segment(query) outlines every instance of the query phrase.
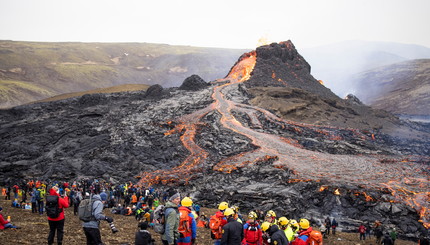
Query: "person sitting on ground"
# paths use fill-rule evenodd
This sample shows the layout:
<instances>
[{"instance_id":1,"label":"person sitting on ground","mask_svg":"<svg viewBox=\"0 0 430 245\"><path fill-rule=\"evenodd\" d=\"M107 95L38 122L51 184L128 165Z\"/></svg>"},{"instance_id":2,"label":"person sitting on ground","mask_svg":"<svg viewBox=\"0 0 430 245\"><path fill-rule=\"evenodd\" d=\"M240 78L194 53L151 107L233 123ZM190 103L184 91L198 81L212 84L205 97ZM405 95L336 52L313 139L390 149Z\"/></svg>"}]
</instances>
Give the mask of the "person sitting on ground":
<instances>
[{"instance_id":1,"label":"person sitting on ground","mask_svg":"<svg viewBox=\"0 0 430 245\"><path fill-rule=\"evenodd\" d=\"M14 225L7 220L4 219L2 212L3 208L1 206L0 209L0 230L3 230L8 228L12 228L19 229L20 227Z\"/></svg>"},{"instance_id":2,"label":"person sitting on ground","mask_svg":"<svg viewBox=\"0 0 430 245\"><path fill-rule=\"evenodd\" d=\"M208 220L204 214L203 214L201 215L200 215L199 219L198 217L197 227L201 227L208 228Z\"/></svg>"},{"instance_id":3,"label":"person sitting on ground","mask_svg":"<svg viewBox=\"0 0 430 245\"><path fill-rule=\"evenodd\" d=\"M154 244L154 238L153 240L151 234L148 230L147 232L148 224L147 222L142 222L138 224L139 230L135 235L135 245L150 245Z\"/></svg>"}]
</instances>

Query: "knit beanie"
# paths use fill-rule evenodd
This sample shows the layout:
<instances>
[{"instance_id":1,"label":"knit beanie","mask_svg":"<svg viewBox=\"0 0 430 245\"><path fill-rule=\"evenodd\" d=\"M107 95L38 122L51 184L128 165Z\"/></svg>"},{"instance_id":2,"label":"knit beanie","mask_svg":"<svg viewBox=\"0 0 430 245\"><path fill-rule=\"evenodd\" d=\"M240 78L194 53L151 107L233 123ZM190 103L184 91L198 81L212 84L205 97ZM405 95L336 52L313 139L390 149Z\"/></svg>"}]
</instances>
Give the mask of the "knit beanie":
<instances>
[{"instance_id":1,"label":"knit beanie","mask_svg":"<svg viewBox=\"0 0 430 245\"><path fill-rule=\"evenodd\" d=\"M176 193L172 195L169 199L169 201L172 201L177 198L180 198L180 194L178 193Z\"/></svg>"}]
</instances>

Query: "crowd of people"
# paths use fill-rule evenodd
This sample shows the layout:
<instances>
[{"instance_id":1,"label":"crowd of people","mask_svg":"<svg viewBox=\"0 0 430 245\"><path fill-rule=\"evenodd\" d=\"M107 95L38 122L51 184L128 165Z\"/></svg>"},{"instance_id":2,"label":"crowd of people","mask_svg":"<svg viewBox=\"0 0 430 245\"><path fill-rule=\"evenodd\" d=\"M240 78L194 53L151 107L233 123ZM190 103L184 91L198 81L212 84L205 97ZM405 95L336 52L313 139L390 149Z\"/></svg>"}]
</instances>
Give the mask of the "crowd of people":
<instances>
[{"instance_id":1,"label":"crowd of people","mask_svg":"<svg viewBox=\"0 0 430 245\"><path fill-rule=\"evenodd\" d=\"M160 234L162 245L191 245L196 244L197 236L197 227L204 227L210 230L214 245L234 244L247 245L267 245L271 244L282 245L323 244L323 239L331 234L335 236L338 223L334 218L327 217L325 221L321 223L318 231L312 227L309 220L304 218L295 220L277 216L273 209L266 212L259 210L250 211L245 217L239 211L239 207L230 205L226 202L219 203L217 212L209 217L200 214L200 207L189 197L182 197L173 190L160 191L150 187L146 188L129 183L114 185L105 181L91 180L75 181L71 183L65 182L48 182L31 180L20 184L8 185L1 190L6 200L11 200L13 207L29 209L35 214L48 216L49 232L47 240L48 244L54 244L55 233L57 237L57 244L63 244L64 228L64 208L73 207L73 212L82 222L82 228L85 235L87 244L103 244L99 227L101 221L106 221L110 226L113 232L117 232L112 217L104 215L103 209L109 207L112 215L119 215L134 216L138 223L139 230L135 233L135 244L156 244L148 228ZM383 231L381 223L377 221L373 225L362 223L358 229L360 240L369 239L371 235L375 235L377 244L392 245L397 238L397 233L394 228L390 233ZM20 229L4 218L0 206L0 229ZM426 244L424 239L421 244Z\"/></svg>"}]
</instances>

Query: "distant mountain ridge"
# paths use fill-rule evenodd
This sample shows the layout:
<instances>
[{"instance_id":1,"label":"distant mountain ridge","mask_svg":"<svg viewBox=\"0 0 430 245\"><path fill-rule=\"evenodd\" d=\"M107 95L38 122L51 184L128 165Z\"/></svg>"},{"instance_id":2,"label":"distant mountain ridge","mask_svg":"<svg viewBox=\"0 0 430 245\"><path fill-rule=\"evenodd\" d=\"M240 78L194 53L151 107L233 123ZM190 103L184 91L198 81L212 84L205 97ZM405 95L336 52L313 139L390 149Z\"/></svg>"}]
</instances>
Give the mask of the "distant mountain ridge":
<instances>
[{"instance_id":1,"label":"distant mountain ridge","mask_svg":"<svg viewBox=\"0 0 430 245\"><path fill-rule=\"evenodd\" d=\"M353 76L351 81L355 91L355 95L361 99L365 103L375 108L386 110L396 114L411 115L425 116L430 114L430 59L420 59L416 60L410 60L370 70Z\"/></svg>"},{"instance_id":2,"label":"distant mountain ridge","mask_svg":"<svg viewBox=\"0 0 430 245\"><path fill-rule=\"evenodd\" d=\"M124 84L145 84L150 85L159 84L165 87L179 86L183 80L193 74L198 74L204 79L208 81L223 77L227 74L231 66L245 50L213 48L205 48L185 46L175 46L163 44L139 43L54 43L30 42L0 41L0 108L10 107L62 94L104 88Z\"/></svg>"},{"instance_id":3,"label":"distant mountain ridge","mask_svg":"<svg viewBox=\"0 0 430 245\"><path fill-rule=\"evenodd\" d=\"M353 89L351 80L353 75L372 69L383 66L413 59L425 59L430 58L430 48L418 45L384 42L359 41L346 41L318 47L300 50L300 52L312 67L312 75L317 79L323 81L326 86L339 96L342 97L350 93L356 94Z\"/></svg>"}]
</instances>

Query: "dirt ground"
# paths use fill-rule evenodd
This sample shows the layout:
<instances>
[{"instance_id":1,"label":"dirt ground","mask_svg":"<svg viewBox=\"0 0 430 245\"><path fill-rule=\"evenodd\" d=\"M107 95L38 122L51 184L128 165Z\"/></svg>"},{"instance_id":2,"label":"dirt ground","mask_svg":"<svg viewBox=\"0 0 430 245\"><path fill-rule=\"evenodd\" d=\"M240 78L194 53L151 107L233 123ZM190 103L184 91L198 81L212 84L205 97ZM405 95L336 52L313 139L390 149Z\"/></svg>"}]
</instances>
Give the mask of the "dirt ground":
<instances>
[{"instance_id":1,"label":"dirt ground","mask_svg":"<svg viewBox=\"0 0 430 245\"><path fill-rule=\"evenodd\" d=\"M33 214L30 210L25 210L11 207L11 201L5 201L3 195L0 199L0 206L3 207L3 215L5 219L10 216L13 224L21 227L21 229L9 229L0 231L0 244L6 244L10 245L19 244L46 244L49 231L48 221L46 215ZM138 223L133 216L111 215L109 209L105 209L104 214L114 218L114 224L120 232L113 234L107 222L102 222L100 226L103 242L107 245L130 245L134 244L134 238ZM67 208L65 211L65 231L63 245L81 245L86 243L86 239L79 220L73 213L73 208ZM339 232L336 236L329 236L329 238L324 240L324 244L329 245L333 244L340 245L367 245L376 244L373 236L370 240L360 241L358 233L343 233ZM208 245L213 244L210 234L210 229L198 228L197 239L197 245ZM161 240L159 235L150 230L157 245L162 245ZM417 243L409 241L397 240L395 245L411 245ZM209 216L216 211L210 209L202 208L202 213Z\"/></svg>"}]
</instances>

